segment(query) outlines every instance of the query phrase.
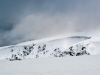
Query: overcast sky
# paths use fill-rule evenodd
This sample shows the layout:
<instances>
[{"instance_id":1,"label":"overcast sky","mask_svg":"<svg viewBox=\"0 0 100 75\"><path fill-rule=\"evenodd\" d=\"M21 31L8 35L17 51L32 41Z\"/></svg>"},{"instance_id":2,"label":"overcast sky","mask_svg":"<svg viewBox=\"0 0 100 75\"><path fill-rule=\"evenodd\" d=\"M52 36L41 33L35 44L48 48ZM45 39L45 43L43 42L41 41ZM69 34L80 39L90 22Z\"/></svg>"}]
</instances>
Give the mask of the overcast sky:
<instances>
[{"instance_id":1,"label":"overcast sky","mask_svg":"<svg viewBox=\"0 0 100 75\"><path fill-rule=\"evenodd\" d=\"M78 32L88 31L99 30L100 28L100 0L0 0L0 46L4 46L8 45L15 44L25 41L39 39L44 38L61 35L69 33Z\"/></svg>"}]
</instances>

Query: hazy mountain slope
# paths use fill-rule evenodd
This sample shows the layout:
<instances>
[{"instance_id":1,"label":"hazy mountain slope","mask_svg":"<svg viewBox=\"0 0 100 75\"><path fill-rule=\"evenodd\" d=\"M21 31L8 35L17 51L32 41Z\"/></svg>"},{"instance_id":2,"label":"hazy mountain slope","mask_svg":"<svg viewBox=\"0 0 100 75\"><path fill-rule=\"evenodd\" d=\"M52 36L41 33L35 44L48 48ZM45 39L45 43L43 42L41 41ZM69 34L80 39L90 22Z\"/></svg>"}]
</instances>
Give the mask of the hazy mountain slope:
<instances>
[{"instance_id":1,"label":"hazy mountain slope","mask_svg":"<svg viewBox=\"0 0 100 75\"><path fill-rule=\"evenodd\" d=\"M33 58L38 58L53 57L58 57L73 56L85 55L89 55L92 54L88 51L87 50L88 46L89 46L93 43L87 42L89 43L81 43L81 44L79 43L77 48L75 47L76 45L76 43L86 40L91 39L91 37L83 36L62 36L58 37L44 39L31 41L30 41L22 43L15 45L8 46L4 47L0 47L0 59L16 60L24 59Z\"/></svg>"}]
</instances>

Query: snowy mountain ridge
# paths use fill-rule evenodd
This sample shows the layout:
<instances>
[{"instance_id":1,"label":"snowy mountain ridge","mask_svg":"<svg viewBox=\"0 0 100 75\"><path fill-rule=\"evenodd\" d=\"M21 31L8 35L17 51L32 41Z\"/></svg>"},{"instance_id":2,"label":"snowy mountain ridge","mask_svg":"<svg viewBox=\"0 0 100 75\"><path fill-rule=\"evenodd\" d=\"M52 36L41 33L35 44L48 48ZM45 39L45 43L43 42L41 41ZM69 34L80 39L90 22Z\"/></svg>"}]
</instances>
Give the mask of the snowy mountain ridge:
<instances>
[{"instance_id":1,"label":"snowy mountain ridge","mask_svg":"<svg viewBox=\"0 0 100 75\"><path fill-rule=\"evenodd\" d=\"M19 60L33 58L39 58L54 57L59 57L74 56L88 55L92 55L96 54L96 50L95 46L92 42L88 41L92 39L91 37L83 36L61 36L59 37L49 38L45 39L30 41L22 43L15 45L8 46L4 47L0 47L0 59L15 60Z\"/></svg>"}]
</instances>

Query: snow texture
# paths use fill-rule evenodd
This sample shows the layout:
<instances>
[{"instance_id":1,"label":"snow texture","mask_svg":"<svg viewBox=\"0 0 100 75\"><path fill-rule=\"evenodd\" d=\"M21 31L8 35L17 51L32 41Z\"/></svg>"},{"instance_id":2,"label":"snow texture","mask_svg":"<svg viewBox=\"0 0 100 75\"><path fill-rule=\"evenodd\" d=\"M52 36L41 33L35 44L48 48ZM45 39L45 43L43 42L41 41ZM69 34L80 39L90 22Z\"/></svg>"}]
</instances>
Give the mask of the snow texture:
<instances>
[{"instance_id":1,"label":"snow texture","mask_svg":"<svg viewBox=\"0 0 100 75\"><path fill-rule=\"evenodd\" d=\"M93 55L89 56L71 57L65 57L61 58L63 57L57 58L51 58L47 59L49 58L39 59L27 59L20 61L15 61L9 62L11 61L1 60L0 63L0 75L100 75L100 55Z\"/></svg>"}]
</instances>

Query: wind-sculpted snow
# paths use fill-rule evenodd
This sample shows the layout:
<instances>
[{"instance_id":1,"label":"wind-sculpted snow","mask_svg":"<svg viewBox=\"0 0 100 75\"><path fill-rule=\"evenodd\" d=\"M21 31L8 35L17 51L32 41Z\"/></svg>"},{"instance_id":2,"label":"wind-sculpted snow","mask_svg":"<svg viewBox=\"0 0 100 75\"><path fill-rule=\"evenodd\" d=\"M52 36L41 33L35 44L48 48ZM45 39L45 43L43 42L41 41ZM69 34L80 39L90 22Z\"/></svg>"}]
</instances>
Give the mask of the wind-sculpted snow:
<instances>
[{"instance_id":1,"label":"wind-sculpted snow","mask_svg":"<svg viewBox=\"0 0 100 75\"><path fill-rule=\"evenodd\" d=\"M33 58L40 58L55 57L60 57L75 56L90 55L96 54L96 50L94 45L93 44L93 43L85 41L82 40L86 40L90 38L91 37L86 37L88 38L81 36L83 37L78 38L80 37L77 38L77 37L72 38L74 37L71 38L71 37L60 39L56 39L47 41L47 40L44 42L38 42L40 41L36 42L36 41L25 42L25 45L24 43L10 46L5 47L1 47L0 50L0 59L3 59L12 60L10 61L15 60L19 60ZM80 43L77 43L78 42Z\"/></svg>"},{"instance_id":2,"label":"wind-sculpted snow","mask_svg":"<svg viewBox=\"0 0 100 75\"><path fill-rule=\"evenodd\" d=\"M96 54L96 49L94 45L90 42L88 42L84 41L86 42L81 42L74 45L69 48L68 51L72 53L70 54L73 56L85 55L83 54L88 55L92 55Z\"/></svg>"}]
</instances>

